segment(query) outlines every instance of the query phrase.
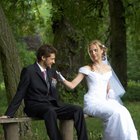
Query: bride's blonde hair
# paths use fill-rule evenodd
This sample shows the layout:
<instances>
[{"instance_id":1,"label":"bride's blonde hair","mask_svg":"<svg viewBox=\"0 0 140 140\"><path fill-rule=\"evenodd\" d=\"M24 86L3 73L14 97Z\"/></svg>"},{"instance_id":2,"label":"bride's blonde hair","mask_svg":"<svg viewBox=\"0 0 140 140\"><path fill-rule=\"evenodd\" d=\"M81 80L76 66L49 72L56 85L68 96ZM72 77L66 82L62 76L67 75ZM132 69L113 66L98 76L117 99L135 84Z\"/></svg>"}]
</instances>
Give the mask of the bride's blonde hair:
<instances>
[{"instance_id":1,"label":"bride's blonde hair","mask_svg":"<svg viewBox=\"0 0 140 140\"><path fill-rule=\"evenodd\" d=\"M106 45L104 45L98 40L94 40L90 42L88 46L88 52L90 56L89 50L90 46L94 45L98 46L103 50L102 59L103 60L107 59L106 58L106 56L107 48L104 46Z\"/></svg>"}]
</instances>

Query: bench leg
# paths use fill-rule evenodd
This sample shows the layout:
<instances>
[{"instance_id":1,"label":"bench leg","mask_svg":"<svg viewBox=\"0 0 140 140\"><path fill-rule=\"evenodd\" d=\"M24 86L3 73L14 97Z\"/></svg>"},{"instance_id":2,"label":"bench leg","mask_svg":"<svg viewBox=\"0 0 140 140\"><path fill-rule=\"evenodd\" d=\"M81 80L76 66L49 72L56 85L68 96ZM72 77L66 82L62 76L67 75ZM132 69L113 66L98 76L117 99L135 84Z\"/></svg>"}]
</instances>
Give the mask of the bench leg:
<instances>
[{"instance_id":1,"label":"bench leg","mask_svg":"<svg viewBox=\"0 0 140 140\"><path fill-rule=\"evenodd\" d=\"M60 129L63 140L73 140L73 124L74 124L73 120L61 120L60 123Z\"/></svg>"},{"instance_id":2,"label":"bench leg","mask_svg":"<svg viewBox=\"0 0 140 140\"><path fill-rule=\"evenodd\" d=\"M4 132L4 134L5 140L19 140L19 135L18 131L19 127L18 129L18 123L10 123L8 124L3 124Z\"/></svg>"}]
</instances>

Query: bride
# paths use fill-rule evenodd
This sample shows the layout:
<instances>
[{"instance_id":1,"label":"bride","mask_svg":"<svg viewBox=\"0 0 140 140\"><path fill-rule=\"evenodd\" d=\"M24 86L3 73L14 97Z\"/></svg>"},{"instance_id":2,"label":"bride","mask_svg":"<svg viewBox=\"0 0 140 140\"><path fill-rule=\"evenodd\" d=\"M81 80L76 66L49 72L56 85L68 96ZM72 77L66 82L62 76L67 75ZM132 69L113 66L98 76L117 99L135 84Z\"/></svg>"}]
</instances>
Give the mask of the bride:
<instances>
[{"instance_id":1,"label":"bride","mask_svg":"<svg viewBox=\"0 0 140 140\"><path fill-rule=\"evenodd\" d=\"M110 65L104 63L103 60L105 57L106 51L106 47L99 42L101 41L95 40L89 44L88 48L88 52L92 62L90 65L87 65L80 68L78 74L74 80L70 82L63 77L60 72L57 72L57 73L59 77L63 82L66 86L72 89L76 87L83 79L85 77L87 82L88 90L86 94L84 96L84 112L89 115L92 116L102 119L104 125L104 129L103 140L138 140L137 132L134 125L133 121L129 112L123 105L119 103L116 97L120 94L116 93L112 85L111 79L113 71L112 70L110 66ZM120 88L119 90L118 88L118 92L121 92Z\"/></svg>"}]
</instances>

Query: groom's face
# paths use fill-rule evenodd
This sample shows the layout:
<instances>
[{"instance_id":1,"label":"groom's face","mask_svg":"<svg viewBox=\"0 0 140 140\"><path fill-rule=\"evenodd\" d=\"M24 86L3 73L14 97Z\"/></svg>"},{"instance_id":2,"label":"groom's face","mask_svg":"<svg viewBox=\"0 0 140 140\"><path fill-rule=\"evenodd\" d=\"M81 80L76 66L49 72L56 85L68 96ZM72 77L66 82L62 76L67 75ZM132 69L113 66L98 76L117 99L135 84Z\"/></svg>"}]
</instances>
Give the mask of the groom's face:
<instances>
[{"instance_id":1,"label":"groom's face","mask_svg":"<svg viewBox=\"0 0 140 140\"><path fill-rule=\"evenodd\" d=\"M49 57L44 57L42 58L43 62L43 65L46 67L52 68L51 67L55 62L55 54L53 53L51 53Z\"/></svg>"}]
</instances>

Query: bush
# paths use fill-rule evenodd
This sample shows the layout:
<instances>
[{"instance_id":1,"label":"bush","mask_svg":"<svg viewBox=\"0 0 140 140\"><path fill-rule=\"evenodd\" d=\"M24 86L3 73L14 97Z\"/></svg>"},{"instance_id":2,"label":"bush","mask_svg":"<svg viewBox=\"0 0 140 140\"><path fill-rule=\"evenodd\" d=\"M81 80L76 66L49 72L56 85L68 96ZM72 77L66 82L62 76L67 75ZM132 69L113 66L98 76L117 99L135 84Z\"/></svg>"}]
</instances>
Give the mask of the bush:
<instances>
[{"instance_id":1,"label":"bush","mask_svg":"<svg viewBox=\"0 0 140 140\"><path fill-rule=\"evenodd\" d=\"M130 80L129 82L128 80L128 84L127 91L124 95L123 98L123 100L132 101L140 101L140 84L139 80L138 82Z\"/></svg>"}]
</instances>

